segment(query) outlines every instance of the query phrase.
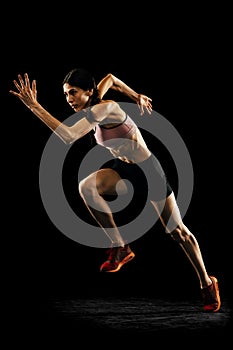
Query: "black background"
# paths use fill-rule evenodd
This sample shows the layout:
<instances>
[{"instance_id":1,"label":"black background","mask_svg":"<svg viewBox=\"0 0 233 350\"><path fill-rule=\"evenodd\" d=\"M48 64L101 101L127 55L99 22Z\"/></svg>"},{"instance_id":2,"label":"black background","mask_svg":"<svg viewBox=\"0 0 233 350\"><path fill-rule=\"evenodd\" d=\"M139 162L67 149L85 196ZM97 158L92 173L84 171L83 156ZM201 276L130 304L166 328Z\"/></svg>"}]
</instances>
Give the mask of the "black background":
<instances>
[{"instance_id":1,"label":"black background","mask_svg":"<svg viewBox=\"0 0 233 350\"><path fill-rule=\"evenodd\" d=\"M229 64L229 51L227 10L214 8L169 8L153 12L143 7L143 11L131 14L122 9L112 18L108 12L91 17L87 16L87 9L73 13L74 18L56 15L43 8L36 17L31 11L24 13L22 9L6 10L11 30L3 39L1 82L2 136L2 174L4 178L2 184L5 228L2 235L6 242L3 248L7 253L5 260L7 283L12 294L19 293L25 306L30 302L33 309L40 308L41 302L56 296L79 295L171 295L178 297L199 296L199 287L196 275L180 248L164 234L159 223L143 237L131 244L137 258L117 274L103 275L99 274L99 267L105 258L105 250L84 246L69 239L54 226L44 209L40 196L38 177L41 156L45 145L51 133L17 98L9 94L9 90L14 88L13 81L20 74L27 72L30 78L37 80L38 101L53 115L62 121L72 113L64 98L62 90L62 80L67 72L74 67L83 67L92 72L97 82L110 71L135 90L153 98L153 109L169 120L179 132L189 150L194 170L194 190L192 200L184 221L197 238L200 245L208 272L219 279L222 296L229 297L231 256L229 246L231 231L228 210L228 197L231 190L228 165L229 156L228 127L229 119L227 83ZM78 206L81 214L87 215L75 188L72 196L75 180L71 161L76 162L90 146L88 137L74 144L65 179L69 198ZM170 158L165 159L161 149L158 157L166 170L170 182L176 187L176 176ZM147 145L154 147L149 137ZM118 100L123 101L122 96L118 95Z\"/></svg>"}]
</instances>

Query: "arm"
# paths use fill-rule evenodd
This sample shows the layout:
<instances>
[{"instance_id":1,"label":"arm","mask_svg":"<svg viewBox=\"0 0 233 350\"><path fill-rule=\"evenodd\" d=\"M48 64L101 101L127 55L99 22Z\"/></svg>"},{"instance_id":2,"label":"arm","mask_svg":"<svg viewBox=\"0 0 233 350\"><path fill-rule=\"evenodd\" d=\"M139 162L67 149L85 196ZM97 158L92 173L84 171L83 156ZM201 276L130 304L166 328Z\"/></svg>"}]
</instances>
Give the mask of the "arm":
<instances>
[{"instance_id":1,"label":"arm","mask_svg":"<svg viewBox=\"0 0 233 350\"><path fill-rule=\"evenodd\" d=\"M37 99L36 82L34 79L32 82L32 87L30 87L30 83L29 78L27 74L24 74L25 82L20 74L19 76L18 74L19 84L15 79L14 82L15 85L19 92L17 92L10 90L10 93L18 97L34 114L56 134L61 138L64 143L69 144L80 138L92 130L96 123L91 123L85 118L83 118L76 123L72 127L67 126L54 117L38 103Z\"/></svg>"},{"instance_id":2,"label":"arm","mask_svg":"<svg viewBox=\"0 0 233 350\"><path fill-rule=\"evenodd\" d=\"M109 73L100 81L97 87L99 91L100 98L102 98L110 88L114 90L118 91L129 97L131 99L137 103L140 110L141 115L144 114L144 106L149 114L151 114L152 109L152 105L151 103L152 99L142 94L137 93L122 81L110 73Z\"/></svg>"}]
</instances>

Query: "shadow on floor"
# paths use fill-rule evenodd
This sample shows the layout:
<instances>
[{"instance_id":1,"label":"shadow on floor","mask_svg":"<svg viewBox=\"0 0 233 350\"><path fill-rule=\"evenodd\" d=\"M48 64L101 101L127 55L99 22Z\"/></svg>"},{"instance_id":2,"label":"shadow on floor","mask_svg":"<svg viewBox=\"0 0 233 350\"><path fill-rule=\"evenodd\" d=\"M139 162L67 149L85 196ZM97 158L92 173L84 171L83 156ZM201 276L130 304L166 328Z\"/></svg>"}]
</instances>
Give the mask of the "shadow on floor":
<instances>
[{"instance_id":1,"label":"shadow on floor","mask_svg":"<svg viewBox=\"0 0 233 350\"><path fill-rule=\"evenodd\" d=\"M187 336L194 341L201 337L209 340L214 336L214 342L225 340L231 329L231 311L230 307L226 301L222 301L222 308L216 313L206 313L202 311L202 305L194 301L168 300L152 298L138 297L94 297L82 298L78 297L66 298L56 298L41 306L41 319L40 328L55 340L62 336L65 339L75 338L81 339L87 342L100 340L110 336L115 340L125 338L137 340L154 338L161 339L164 343Z\"/></svg>"}]
</instances>

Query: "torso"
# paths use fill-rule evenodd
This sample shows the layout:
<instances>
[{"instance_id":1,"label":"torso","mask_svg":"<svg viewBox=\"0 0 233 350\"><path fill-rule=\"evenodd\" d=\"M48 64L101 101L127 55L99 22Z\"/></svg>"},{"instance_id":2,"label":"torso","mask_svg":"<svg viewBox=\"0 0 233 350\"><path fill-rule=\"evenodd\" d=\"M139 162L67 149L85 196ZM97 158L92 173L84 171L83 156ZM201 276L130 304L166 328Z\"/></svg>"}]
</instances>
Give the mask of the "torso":
<instances>
[{"instance_id":1,"label":"torso","mask_svg":"<svg viewBox=\"0 0 233 350\"><path fill-rule=\"evenodd\" d=\"M151 154L142 136L140 131L137 126L131 118L127 114L123 122L119 123L98 124L96 127L95 134L96 142L102 146L108 149L113 155L113 156L122 160L129 163L137 163L143 161L148 158Z\"/></svg>"}]
</instances>

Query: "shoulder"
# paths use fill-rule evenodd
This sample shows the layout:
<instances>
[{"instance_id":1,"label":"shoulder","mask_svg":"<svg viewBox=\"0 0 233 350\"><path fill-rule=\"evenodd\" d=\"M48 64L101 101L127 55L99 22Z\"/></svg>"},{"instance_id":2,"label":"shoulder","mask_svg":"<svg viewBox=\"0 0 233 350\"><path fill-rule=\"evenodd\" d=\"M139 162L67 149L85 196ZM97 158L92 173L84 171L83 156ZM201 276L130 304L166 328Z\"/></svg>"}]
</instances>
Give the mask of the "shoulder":
<instances>
[{"instance_id":1,"label":"shoulder","mask_svg":"<svg viewBox=\"0 0 233 350\"><path fill-rule=\"evenodd\" d=\"M107 106L108 105L117 105L115 106L119 105L116 101L112 100L101 100L99 104L105 105L104 104Z\"/></svg>"},{"instance_id":2,"label":"shoulder","mask_svg":"<svg viewBox=\"0 0 233 350\"><path fill-rule=\"evenodd\" d=\"M99 103L91 107L91 111L94 113L99 111L101 112L105 112L103 111L110 113L119 113L119 112L121 109L120 105L115 101L113 100L101 100Z\"/></svg>"},{"instance_id":3,"label":"shoulder","mask_svg":"<svg viewBox=\"0 0 233 350\"><path fill-rule=\"evenodd\" d=\"M119 104L116 102L112 100L101 100L101 102L95 105L90 107L90 113L92 114L93 118L96 122L100 122L106 119L112 118L121 120L125 113L121 108Z\"/></svg>"}]
</instances>

